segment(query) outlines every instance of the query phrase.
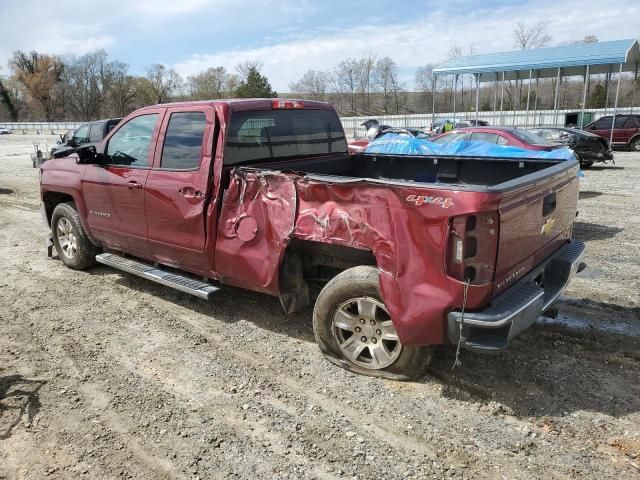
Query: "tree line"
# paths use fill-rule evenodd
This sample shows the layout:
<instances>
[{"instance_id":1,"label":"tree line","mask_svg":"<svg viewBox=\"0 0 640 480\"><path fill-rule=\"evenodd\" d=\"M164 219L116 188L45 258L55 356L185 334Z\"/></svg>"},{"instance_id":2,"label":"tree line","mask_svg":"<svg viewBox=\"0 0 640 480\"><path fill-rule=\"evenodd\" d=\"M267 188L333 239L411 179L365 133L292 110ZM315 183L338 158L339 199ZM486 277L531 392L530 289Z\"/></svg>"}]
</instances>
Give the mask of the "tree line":
<instances>
[{"instance_id":1,"label":"tree line","mask_svg":"<svg viewBox=\"0 0 640 480\"><path fill-rule=\"evenodd\" d=\"M63 120L86 121L99 118L122 117L140 106L182 100L199 100L228 98L273 97L277 96L257 62L243 62L230 71L221 66L209 68L197 74L183 78L173 69L161 64L147 66L144 75L132 75L126 63L110 59L106 51L99 50L80 56L58 56L34 52L16 51L9 62L10 76L0 80L0 120ZM408 85L406 72L401 77L397 63L388 56L378 57L373 51L361 57L344 59L328 71L308 70L299 80L289 83L289 92L280 96L327 101L333 104L341 116L425 113L434 108L436 112L475 112L476 83L473 75L433 76L434 64L425 64L414 71L412 85ZM581 77L564 77L556 87L556 79L541 79L531 87L526 80L508 81L503 85L481 84L479 90L479 109L486 111L496 109L510 110L525 109L528 100L530 110L552 109L556 88L559 93L558 108L581 108L583 81ZM523 50L548 46L552 40L544 23L528 24L521 21L512 32L513 48ZM586 108L600 108L613 105L616 75L593 75L589 82ZM640 83L629 75L623 75L619 106L635 105ZM454 44L448 51L448 58L477 54L472 44L466 51ZM566 43L589 43L599 41L595 35L588 35L581 39Z\"/></svg>"},{"instance_id":2,"label":"tree line","mask_svg":"<svg viewBox=\"0 0 640 480\"><path fill-rule=\"evenodd\" d=\"M199 100L226 98L276 97L277 93L271 88L267 78L260 71L260 64L253 62L238 63L234 72L229 72L223 67L210 68L195 75L183 78L173 69L161 64L153 64L146 68L143 77L130 74L128 64L115 60L110 60L106 51L99 50L81 56L60 56L45 54L34 51L27 53L17 50L8 62L12 75L0 81L0 120L18 121L33 120L59 121L63 120L86 121L102 118L122 117L142 106L186 99Z\"/></svg>"}]
</instances>

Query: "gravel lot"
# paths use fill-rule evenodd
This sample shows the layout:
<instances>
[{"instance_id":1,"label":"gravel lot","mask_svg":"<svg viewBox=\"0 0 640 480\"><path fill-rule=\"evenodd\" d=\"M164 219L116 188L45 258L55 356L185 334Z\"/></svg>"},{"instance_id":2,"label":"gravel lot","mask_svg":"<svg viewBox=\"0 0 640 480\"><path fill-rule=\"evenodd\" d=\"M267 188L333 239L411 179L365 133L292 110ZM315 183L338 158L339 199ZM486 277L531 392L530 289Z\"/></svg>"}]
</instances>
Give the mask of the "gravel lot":
<instances>
[{"instance_id":1,"label":"gravel lot","mask_svg":"<svg viewBox=\"0 0 640 480\"><path fill-rule=\"evenodd\" d=\"M38 201L38 176L29 159L32 141L53 143L56 137L0 136L0 468L0 479L27 478L165 478L320 479L481 478L498 479L565 478L640 478L640 262L639 258L640 154L617 152L615 164L591 168L582 181L576 236L587 241L589 267L573 284L562 301L559 320L540 323L517 339L509 352L491 357L462 353L462 367L452 370L453 349L440 348L429 376L420 382L404 383L355 376L323 360L313 341L310 310L289 317L283 314L276 299L227 287L210 303L103 267L77 273L46 257Z\"/></svg>"}]
</instances>

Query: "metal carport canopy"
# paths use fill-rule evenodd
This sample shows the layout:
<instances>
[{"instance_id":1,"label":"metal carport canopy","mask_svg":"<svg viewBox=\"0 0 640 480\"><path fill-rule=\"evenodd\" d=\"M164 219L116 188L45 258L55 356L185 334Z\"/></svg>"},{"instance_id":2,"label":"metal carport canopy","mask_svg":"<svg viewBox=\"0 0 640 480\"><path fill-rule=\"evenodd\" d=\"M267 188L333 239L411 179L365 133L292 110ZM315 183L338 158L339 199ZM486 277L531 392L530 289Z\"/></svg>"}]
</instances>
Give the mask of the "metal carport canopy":
<instances>
[{"instance_id":1,"label":"metal carport canopy","mask_svg":"<svg viewBox=\"0 0 640 480\"><path fill-rule=\"evenodd\" d=\"M531 70L534 78L557 77L559 67L563 76L584 75L588 65L590 74L607 73L618 70L618 66L622 63L622 71L636 71L640 57L640 48L636 39L622 40L577 44L555 47L485 54L453 58L436 66L433 71L434 76L469 74L479 76L479 81L496 81L500 73L500 80L504 71L504 80L512 80L528 78Z\"/></svg>"}]
</instances>

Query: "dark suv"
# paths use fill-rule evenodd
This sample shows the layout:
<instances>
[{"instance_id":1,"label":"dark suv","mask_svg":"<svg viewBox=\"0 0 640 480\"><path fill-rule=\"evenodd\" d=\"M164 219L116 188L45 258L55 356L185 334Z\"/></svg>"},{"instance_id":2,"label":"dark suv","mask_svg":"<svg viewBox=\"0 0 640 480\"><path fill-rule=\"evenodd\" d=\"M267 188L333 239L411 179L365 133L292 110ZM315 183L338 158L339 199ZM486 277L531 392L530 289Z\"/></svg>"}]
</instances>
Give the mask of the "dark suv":
<instances>
[{"instance_id":1,"label":"dark suv","mask_svg":"<svg viewBox=\"0 0 640 480\"><path fill-rule=\"evenodd\" d=\"M121 118L115 118L113 119L101 120L83 124L74 131L70 136L66 136L65 142L57 147L52 153L52 158L58 158L67 156L77 151L80 146L91 144L97 144L120 122Z\"/></svg>"},{"instance_id":2,"label":"dark suv","mask_svg":"<svg viewBox=\"0 0 640 480\"><path fill-rule=\"evenodd\" d=\"M640 151L640 115L626 115L616 115L615 123L613 133L612 146L617 147L628 147L636 151ZM605 138L609 140L613 116L605 116L584 127L585 130Z\"/></svg>"}]
</instances>

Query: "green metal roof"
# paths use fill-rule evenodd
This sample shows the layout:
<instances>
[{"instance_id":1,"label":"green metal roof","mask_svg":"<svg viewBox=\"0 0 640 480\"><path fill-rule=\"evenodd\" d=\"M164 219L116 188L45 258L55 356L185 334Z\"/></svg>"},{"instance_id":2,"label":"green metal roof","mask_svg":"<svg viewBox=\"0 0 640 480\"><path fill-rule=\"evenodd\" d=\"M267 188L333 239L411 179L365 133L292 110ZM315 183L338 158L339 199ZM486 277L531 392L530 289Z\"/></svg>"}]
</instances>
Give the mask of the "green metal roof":
<instances>
[{"instance_id":1,"label":"green metal roof","mask_svg":"<svg viewBox=\"0 0 640 480\"><path fill-rule=\"evenodd\" d=\"M435 67L434 74L439 75L464 74L480 74L480 81L492 81L502 78L502 72L505 72L505 79L528 78L531 69L533 78L554 77L560 67L563 76L583 75L588 64L590 73L598 73L617 72L622 62L624 71L636 71L640 60L640 48L636 39L577 44L555 47L494 53L453 58Z\"/></svg>"}]
</instances>

